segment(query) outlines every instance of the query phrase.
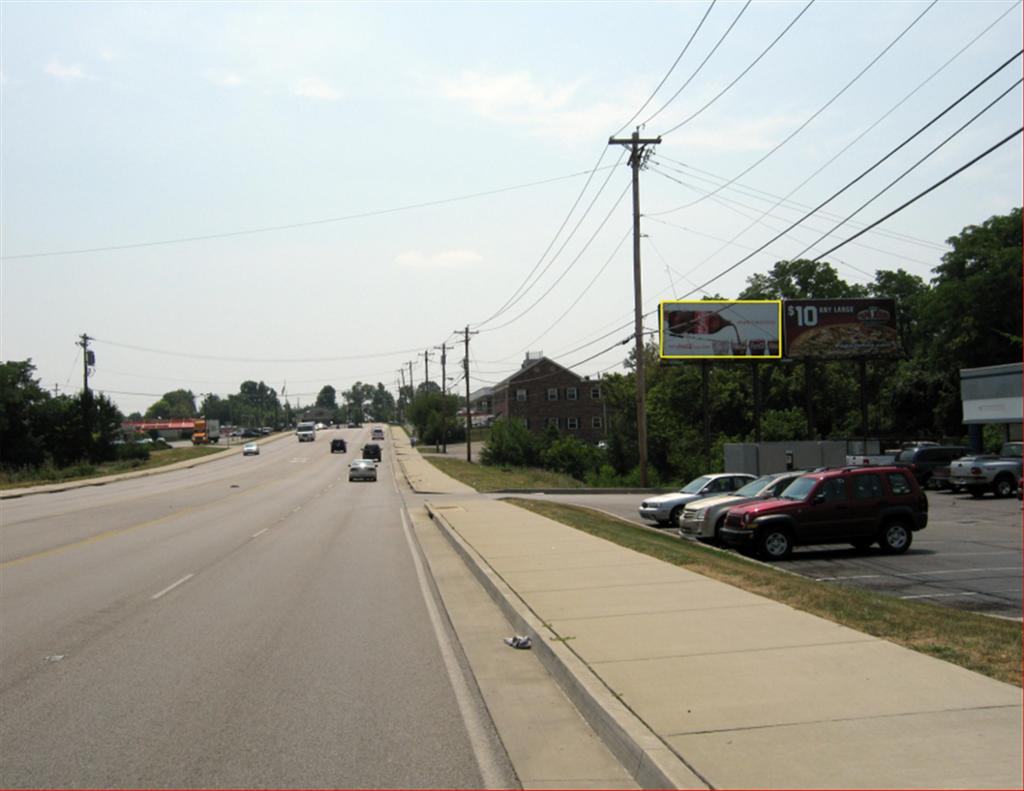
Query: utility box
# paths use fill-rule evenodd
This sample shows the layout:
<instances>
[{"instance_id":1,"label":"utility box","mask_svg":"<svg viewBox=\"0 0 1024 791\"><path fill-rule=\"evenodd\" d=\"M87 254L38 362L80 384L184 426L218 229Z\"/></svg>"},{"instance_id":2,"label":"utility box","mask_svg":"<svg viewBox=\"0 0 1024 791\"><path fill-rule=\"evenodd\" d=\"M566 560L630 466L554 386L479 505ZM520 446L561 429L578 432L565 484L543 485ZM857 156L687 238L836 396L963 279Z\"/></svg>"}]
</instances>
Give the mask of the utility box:
<instances>
[{"instance_id":1,"label":"utility box","mask_svg":"<svg viewBox=\"0 0 1024 791\"><path fill-rule=\"evenodd\" d=\"M728 443L724 445L724 462L726 471L761 475L789 470L812 469L818 467L837 467L846 465L846 443L842 441L796 441L790 442L744 443Z\"/></svg>"}]
</instances>

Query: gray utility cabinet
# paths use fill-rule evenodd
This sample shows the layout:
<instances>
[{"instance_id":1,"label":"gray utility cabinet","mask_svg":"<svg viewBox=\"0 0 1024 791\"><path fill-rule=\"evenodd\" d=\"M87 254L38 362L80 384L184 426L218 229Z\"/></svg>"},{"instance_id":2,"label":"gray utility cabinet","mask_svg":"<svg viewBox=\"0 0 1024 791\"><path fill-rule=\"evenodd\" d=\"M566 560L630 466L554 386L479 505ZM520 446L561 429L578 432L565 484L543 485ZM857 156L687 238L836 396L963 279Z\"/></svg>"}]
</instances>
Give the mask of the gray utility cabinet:
<instances>
[{"instance_id":1,"label":"gray utility cabinet","mask_svg":"<svg viewBox=\"0 0 1024 791\"><path fill-rule=\"evenodd\" d=\"M793 469L810 469L818 467L837 467L846 465L846 443L842 441L795 441L790 442L738 443L728 443L724 445L724 469L730 472L738 472L761 475Z\"/></svg>"}]
</instances>

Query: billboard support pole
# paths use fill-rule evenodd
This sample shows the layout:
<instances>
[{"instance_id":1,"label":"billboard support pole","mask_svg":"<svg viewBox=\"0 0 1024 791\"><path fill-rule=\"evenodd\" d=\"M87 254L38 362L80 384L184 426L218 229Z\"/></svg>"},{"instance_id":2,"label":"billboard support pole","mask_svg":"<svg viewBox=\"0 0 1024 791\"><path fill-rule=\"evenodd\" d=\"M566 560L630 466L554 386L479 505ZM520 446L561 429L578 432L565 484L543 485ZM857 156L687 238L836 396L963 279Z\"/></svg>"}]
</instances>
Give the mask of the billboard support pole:
<instances>
[{"instance_id":1,"label":"billboard support pole","mask_svg":"<svg viewBox=\"0 0 1024 791\"><path fill-rule=\"evenodd\" d=\"M812 363L809 359L804 361L804 375L805 379L804 384L805 409L807 418L807 434L809 440L814 440L816 436L813 399L812 380Z\"/></svg>"},{"instance_id":2,"label":"billboard support pole","mask_svg":"<svg viewBox=\"0 0 1024 791\"><path fill-rule=\"evenodd\" d=\"M704 429L703 434L705 465L705 469L711 470L710 435L709 390L709 367L707 359L701 359L702 392L703 426Z\"/></svg>"},{"instance_id":3,"label":"billboard support pole","mask_svg":"<svg viewBox=\"0 0 1024 791\"><path fill-rule=\"evenodd\" d=\"M760 444L762 439L761 434L761 387L759 366L757 362L751 362L753 383L754 416L755 430L755 442Z\"/></svg>"},{"instance_id":4,"label":"billboard support pole","mask_svg":"<svg viewBox=\"0 0 1024 791\"><path fill-rule=\"evenodd\" d=\"M867 378L866 358L860 358L858 362L860 385L861 430L862 438L864 441L865 453L867 453L868 417Z\"/></svg>"}]
</instances>

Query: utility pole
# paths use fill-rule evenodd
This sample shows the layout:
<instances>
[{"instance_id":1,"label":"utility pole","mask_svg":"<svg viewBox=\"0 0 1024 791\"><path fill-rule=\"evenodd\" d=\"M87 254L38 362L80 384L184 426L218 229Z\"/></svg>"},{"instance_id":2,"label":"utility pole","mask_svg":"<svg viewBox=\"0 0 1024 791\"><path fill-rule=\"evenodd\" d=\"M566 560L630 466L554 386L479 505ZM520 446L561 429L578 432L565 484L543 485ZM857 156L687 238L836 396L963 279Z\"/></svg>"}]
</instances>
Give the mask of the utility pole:
<instances>
[{"instance_id":1,"label":"utility pole","mask_svg":"<svg viewBox=\"0 0 1024 791\"><path fill-rule=\"evenodd\" d=\"M412 392L411 398L415 398L415 389L413 375L413 361L408 361L409 371L409 385Z\"/></svg>"},{"instance_id":2,"label":"utility pole","mask_svg":"<svg viewBox=\"0 0 1024 791\"><path fill-rule=\"evenodd\" d=\"M478 334L478 332L470 332L468 325L464 328L464 340L465 356L463 361L464 367L464 373L466 384L466 428L467 450L467 462L472 462L471 441L471 430L472 426L471 417L470 392L469 357L469 343L470 335Z\"/></svg>"},{"instance_id":3,"label":"utility pole","mask_svg":"<svg viewBox=\"0 0 1024 791\"><path fill-rule=\"evenodd\" d=\"M417 356L424 356L425 372L425 377L424 382L429 384L429 360L433 353L427 348L423 353L419 353Z\"/></svg>"},{"instance_id":4,"label":"utility pole","mask_svg":"<svg viewBox=\"0 0 1024 791\"><path fill-rule=\"evenodd\" d=\"M83 449L88 453L91 446L91 414L92 400L88 385L89 367L95 365L95 355L89 348L89 342L94 340L84 332L77 345L81 346L83 353L83 394L82 399L83 421Z\"/></svg>"},{"instance_id":5,"label":"utility pole","mask_svg":"<svg viewBox=\"0 0 1024 791\"><path fill-rule=\"evenodd\" d=\"M642 487L648 486L647 437L645 395L644 348L640 253L640 222L639 171L646 163L651 153L649 146L660 144L661 137L641 139L637 129L628 139L610 138L609 145L624 145L630 148L629 164L632 169L633 227L633 250L636 366L637 389L636 403L639 458Z\"/></svg>"},{"instance_id":6,"label":"utility pole","mask_svg":"<svg viewBox=\"0 0 1024 791\"><path fill-rule=\"evenodd\" d=\"M447 421L445 412L446 406L447 383L446 372L446 353L447 347L445 342L439 347L433 347L441 350L442 384L442 436L441 440L443 448L443 453L447 453L446 433Z\"/></svg>"},{"instance_id":7,"label":"utility pole","mask_svg":"<svg viewBox=\"0 0 1024 791\"><path fill-rule=\"evenodd\" d=\"M401 407L405 388L405 375L404 366L399 368L398 372L401 377L401 385L399 391L399 397L395 407L399 410L399 423L404 426L404 411Z\"/></svg>"}]
</instances>

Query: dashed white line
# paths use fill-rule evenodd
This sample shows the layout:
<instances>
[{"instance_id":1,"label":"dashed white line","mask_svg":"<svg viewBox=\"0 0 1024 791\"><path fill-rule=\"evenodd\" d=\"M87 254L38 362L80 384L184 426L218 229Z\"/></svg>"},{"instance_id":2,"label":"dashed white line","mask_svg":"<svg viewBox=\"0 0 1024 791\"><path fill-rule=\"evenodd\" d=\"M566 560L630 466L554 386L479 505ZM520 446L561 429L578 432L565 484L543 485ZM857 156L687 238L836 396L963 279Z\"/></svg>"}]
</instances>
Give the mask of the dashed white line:
<instances>
[{"instance_id":1,"label":"dashed white line","mask_svg":"<svg viewBox=\"0 0 1024 791\"><path fill-rule=\"evenodd\" d=\"M924 595L919 595L901 596L900 598L905 600L910 599L940 598L949 597L976 596L985 594L978 592L958 592L956 593L930 594Z\"/></svg>"},{"instance_id":2,"label":"dashed white line","mask_svg":"<svg viewBox=\"0 0 1024 791\"><path fill-rule=\"evenodd\" d=\"M155 594L151 598L152 600L156 600L175 589L189 580L195 575L193 574L189 574L166 588Z\"/></svg>"},{"instance_id":3,"label":"dashed white line","mask_svg":"<svg viewBox=\"0 0 1024 791\"><path fill-rule=\"evenodd\" d=\"M265 528L252 535L253 539L254 538L258 537L263 534L269 530L269 528Z\"/></svg>"}]
</instances>

